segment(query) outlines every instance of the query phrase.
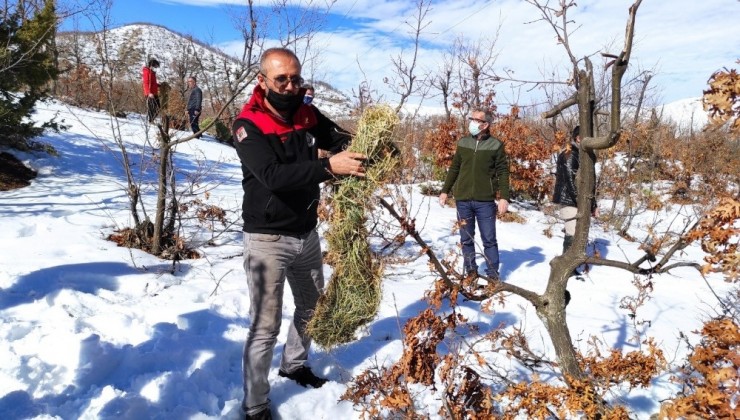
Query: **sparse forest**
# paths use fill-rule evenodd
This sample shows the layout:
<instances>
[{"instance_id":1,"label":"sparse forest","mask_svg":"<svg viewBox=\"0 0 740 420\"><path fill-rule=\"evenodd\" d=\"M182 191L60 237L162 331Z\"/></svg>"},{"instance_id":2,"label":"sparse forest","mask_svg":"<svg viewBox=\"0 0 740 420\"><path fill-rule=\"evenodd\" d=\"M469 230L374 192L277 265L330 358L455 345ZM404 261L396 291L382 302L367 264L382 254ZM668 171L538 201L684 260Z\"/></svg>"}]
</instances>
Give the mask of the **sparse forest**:
<instances>
[{"instance_id":1,"label":"sparse forest","mask_svg":"<svg viewBox=\"0 0 740 420\"><path fill-rule=\"evenodd\" d=\"M523 418L631 418L628 405L611 398L615 389L649 388L656 377L670 375L678 391L660 404L659 418L740 418L740 109L740 60L709 75L702 102L712 121L703 130L683 129L642 105L649 80L630 63L642 0L635 0L625 11L625 44L587 56L571 48L570 38L589 35L572 31L574 2L528 1L534 22L552 29L571 65L564 80L527 82L551 85L549 103L538 107L520 104L500 113L496 108L497 87L513 77L496 65L497 39L455 39L436 73L419 67L416 60L431 0L416 0L416 14L407 20L417 47L388 60L390 93L382 97L364 80L344 98L320 78L321 47L313 41L328 11L315 5L308 14L295 17L286 2L279 2L271 19L283 19L278 41L299 53L326 102L343 104L333 118L353 133L361 116L376 105L390 104L398 119L393 134L400 164L366 203L365 235L375 271L404 259L396 251L413 248L418 258L425 258L437 281L427 286L425 308L402 325L402 356L350 378L343 396L364 418L453 419ZM99 138L101 146L121 164L129 223L108 232L108 239L166 260L172 274L184 260L201 257L200 250L241 225L239 207L212 198L220 183L208 174L225 162L204 160L197 168L179 166L178 149L198 139L188 131L185 108L187 76L196 74L204 93L203 131L230 151L230 126L252 89L261 51L266 48L266 19L249 0L238 26L244 42L243 55L233 58L204 42L185 36L175 36L160 76L168 87L158 123L147 126L139 147L132 151L121 122L146 114L139 73L147 58L162 53L150 50L148 36L165 28L140 25L125 33L111 25L112 0L98 0L79 10L61 8L55 0L4 1L0 33L0 148L9 150L44 149L32 140L46 129L64 128L58 124L36 127L25 122L37 101L49 97L77 107L108 113L111 137ZM471 284L460 270L460 249L434 249L416 216L418 210L402 189L414 184L427 196L436 197L471 110L489 108L497 114L490 134L503 142L510 161L512 206L536 210L554 220L555 207L551 202L555 157L567 144L572 127L582 127L581 166L577 178L579 191L596 191L596 196L579 195L575 245L550 261L542 292L491 279ZM637 294L617 303L637 326L641 322L640 307L651 298L652 282L678 268L692 267L697 282L704 282L708 273L720 273L734 288L730 294L717 296L715 313L708 314L698 342L685 341L688 358L672 361L665 346L647 335L632 336L633 350L618 350L599 340L595 331L571 332L564 297L574 269L599 267L632 273ZM474 303L478 311L489 313L515 295L537 310L537 333L508 324L481 335L460 305ZM600 255L589 230L606 229L639 246L643 254L638 260ZM445 112L436 116L404 111L412 97L440 98ZM324 189L323 224L338 224L333 194L344 186L341 179ZM60 19L87 19L98 31L56 33ZM707 256L701 262L678 258L686 247L698 243ZM440 412L428 412L419 397L430 394L442 402ZM645 231L634 226L637 217L653 214L656 223ZM528 224L517 211L502 216L498 223ZM600 204L600 224L594 225L589 205L593 197ZM532 349L531 340L546 340L549 354ZM554 237L558 225L554 222L544 235ZM682 214L666 223L667 214Z\"/></svg>"}]
</instances>

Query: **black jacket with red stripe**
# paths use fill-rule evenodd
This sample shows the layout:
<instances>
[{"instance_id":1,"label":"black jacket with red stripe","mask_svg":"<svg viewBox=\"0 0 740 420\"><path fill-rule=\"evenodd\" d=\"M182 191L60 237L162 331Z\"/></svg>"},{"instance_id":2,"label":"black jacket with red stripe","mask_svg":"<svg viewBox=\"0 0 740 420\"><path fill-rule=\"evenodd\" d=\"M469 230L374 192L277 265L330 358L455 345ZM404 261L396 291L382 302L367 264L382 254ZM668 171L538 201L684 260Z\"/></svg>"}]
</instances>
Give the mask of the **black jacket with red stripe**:
<instances>
[{"instance_id":1,"label":"black jacket with red stripe","mask_svg":"<svg viewBox=\"0 0 740 420\"><path fill-rule=\"evenodd\" d=\"M306 233L317 226L317 209L320 196L319 184L331 178L328 168L328 159L318 159L317 148L336 153L342 150L350 140L350 135L310 105L302 105L290 121L279 118L265 107L265 91L257 85L250 100L243 108L233 125L234 142L242 167L244 196L242 210L244 232L286 235L298 235ZM306 94L303 88L299 95Z\"/></svg>"}]
</instances>

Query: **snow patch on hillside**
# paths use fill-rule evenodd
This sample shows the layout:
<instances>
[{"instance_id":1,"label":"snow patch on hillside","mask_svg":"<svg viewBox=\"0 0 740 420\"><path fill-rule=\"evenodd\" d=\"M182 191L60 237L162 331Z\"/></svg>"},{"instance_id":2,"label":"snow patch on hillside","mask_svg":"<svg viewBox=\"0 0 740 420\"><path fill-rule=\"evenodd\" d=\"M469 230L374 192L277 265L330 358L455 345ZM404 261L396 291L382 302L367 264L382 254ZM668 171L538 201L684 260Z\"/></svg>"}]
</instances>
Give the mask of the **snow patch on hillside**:
<instances>
[{"instance_id":1,"label":"snow patch on hillside","mask_svg":"<svg viewBox=\"0 0 740 420\"><path fill-rule=\"evenodd\" d=\"M686 129L701 130L708 122L708 113L704 111L701 98L686 98L669 103L655 108L657 115L662 121L675 123L679 129Z\"/></svg>"}]
</instances>

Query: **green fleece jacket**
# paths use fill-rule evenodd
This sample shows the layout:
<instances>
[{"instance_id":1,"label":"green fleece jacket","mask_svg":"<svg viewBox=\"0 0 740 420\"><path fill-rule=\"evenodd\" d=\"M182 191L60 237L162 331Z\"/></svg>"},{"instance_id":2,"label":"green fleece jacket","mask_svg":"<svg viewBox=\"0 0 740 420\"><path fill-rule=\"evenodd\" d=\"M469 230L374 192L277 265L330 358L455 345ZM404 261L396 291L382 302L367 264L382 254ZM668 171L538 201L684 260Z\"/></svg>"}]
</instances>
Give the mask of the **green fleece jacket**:
<instances>
[{"instance_id":1,"label":"green fleece jacket","mask_svg":"<svg viewBox=\"0 0 740 420\"><path fill-rule=\"evenodd\" d=\"M509 201L510 195L508 158L505 152L502 142L490 136L481 140L477 140L469 135L458 141L457 147L441 193L448 193L454 188L453 193L455 200L461 201L465 200L492 201L497 198L498 191L499 197Z\"/></svg>"}]
</instances>

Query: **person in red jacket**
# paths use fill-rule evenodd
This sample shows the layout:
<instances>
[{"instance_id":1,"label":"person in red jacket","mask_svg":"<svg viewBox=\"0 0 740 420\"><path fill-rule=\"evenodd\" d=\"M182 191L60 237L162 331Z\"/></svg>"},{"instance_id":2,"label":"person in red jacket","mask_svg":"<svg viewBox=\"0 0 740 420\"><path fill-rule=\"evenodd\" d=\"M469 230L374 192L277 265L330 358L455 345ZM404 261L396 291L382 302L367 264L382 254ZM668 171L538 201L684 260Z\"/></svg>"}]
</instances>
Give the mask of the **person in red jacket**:
<instances>
[{"instance_id":1,"label":"person in red jacket","mask_svg":"<svg viewBox=\"0 0 740 420\"><path fill-rule=\"evenodd\" d=\"M160 64L156 59L152 58L142 70L142 79L143 89L147 105L148 122L153 123L160 109L159 92L159 83L157 82L156 69L159 68Z\"/></svg>"}]
</instances>

